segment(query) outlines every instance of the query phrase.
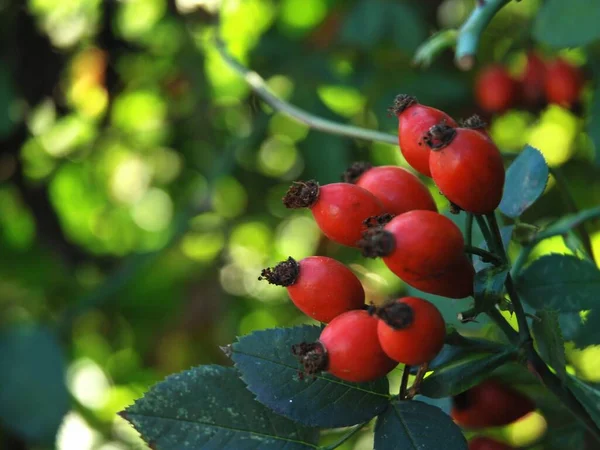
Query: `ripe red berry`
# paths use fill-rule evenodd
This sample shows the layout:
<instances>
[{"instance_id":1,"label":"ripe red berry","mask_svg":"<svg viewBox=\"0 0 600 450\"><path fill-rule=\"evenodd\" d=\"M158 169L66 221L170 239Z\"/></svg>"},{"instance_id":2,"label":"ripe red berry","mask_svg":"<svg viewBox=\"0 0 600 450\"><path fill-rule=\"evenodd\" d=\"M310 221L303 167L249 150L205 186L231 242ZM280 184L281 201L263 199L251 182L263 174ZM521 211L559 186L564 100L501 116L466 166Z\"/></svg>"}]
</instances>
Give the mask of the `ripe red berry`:
<instances>
[{"instance_id":1,"label":"ripe red berry","mask_svg":"<svg viewBox=\"0 0 600 450\"><path fill-rule=\"evenodd\" d=\"M527 397L512 388L493 379L488 379L476 386L458 395L453 397L453 404L451 410L451 416L457 424L463 427L473 429L507 425L522 417L535 409L534 403Z\"/></svg>"},{"instance_id":2,"label":"ripe red berry","mask_svg":"<svg viewBox=\"0 0 600 450\"><path fill-rule=\"evenodd\" d=\"M537 108L543 106L544 102L544 88L547 70L546 69L546 64L542 58L537 53L532 51L527 54L527 60L524 72L522 74L519 80L521 98L526 107Z\"/></svg>"},{"instance_id":3,"label":"ripe red berry","mask_svg":"<svg viewBox=\"0 0 600 450\"><path fill-rule=\"evenodd\" d=\"M451 126L457 126L456 122L447 114L437 109L427 106L419 104L415 97L403 94L399 94L396 98L393 106L389 109L397 116L399 121L398 130L398 140L401 151L407 162L417 171L424 175L431 177L431 173L429 167L429 149L422 139L425 132L433 125L443 122Z\"/></svg>"},{"instance_id":4,"label":"ripe red berry","mask_svg":"<svg viewBox=\"0 0 600 450\"><path fill-rule=\"evenodd\" d=\"M545 92L547 99L550 103L556 103L569 108L578 102L583 84L583 76L579 68L576 67L564 60L559 58L548 64L545 85Z\"/></svg>"},{"instance_id":5,"label":"ripe red berry","mask_svg":"<svg viewBox=\"0 0 600 450\"><path fill-rule=\"evenodd\" d=\"M469 450L514 450L514 448L505 444L486 437L477 437L469 441Z\"/></svg>"},{"instance_id":6,"label":"ripe red berry","mask_svg":"<svg viewBox=\"0 0 600 450\"><path fill-rule=\"evenodd\" d=\"M375 315L380 318L377 330L380 344L386 354L391 358L401 363L411 365L420 365L433 359L441 349L444 343L445 335L445 322L440 312L432 303L417 297L405 297L381 308L375 309Z\"/></svg>"},{"instance_id":7,"label":"ripe red berry","mask_svg":"<svg viewBox=\"0 0 600 450\"><path fill-rule=\"evenodd\" d=\"M385 213L382 203L373 194L358 186L348 183L336 183L320 186L316 181L294 182L282 200L286 208L300 208L309 207L317 224L323 233L330 239L341 244L349 246L356 246L366 228L364 222L367 218Z\"/></svg>"},{"instance_id":8,"label":"ripe red berry","mask_svg":"<svg viewBox=\"0 0 600 450\"><path fill-rule=\"evenodd\" d=\"M500 113L505 111L513 106L517 97L518 90L516 83L508 73L505 68L500 65L491 65L480 71L475 82L475 98L478 105L485 111L489 113Z\"/></svg>"},{"instance_id":9,"label":"ripe red berry","mask_svg":"<svg viewBox=\"0 0 600 450\"><path fill-rule=\"evenodd\" d=\"M325 327L316 343L303 343L292 346L292 351L300 360L303 365L305 373L312 375L322 371L326 371L343 380L351 382L365 382L374 380L384 376L398 364L388 357L381 348L377 335L378 320L362 309L344 313L336 317Z\"/></svg>"},{"instance_id":10,"label":"ripe red berry","mask_svg":"<svg viewBox=\"0 0 600 450\"><path fill-rule=\"evenodd\" d=\"M454 204L466 211L478 214L484 214L492 212L500 203L502 196L505 178L505 170L501 154L496 145L488 138L475 130L463 128L454 129L445 125L433 126L426 138L432 150L430 156L430 166L434 181L444 196Z\"/></svg>"},{"instance_id":11,"label":"ripe red berry","mask_svg":"<svg viewBox=\"0 0 600 450\"><path fill-rule=\"evenodd\" d=\"M319 256L311 256L297 262L290 257L273 268L268 268L263 270L259 279L266 279L269 283L286 287L293 303L303 312L310 317L321 322L329 322L337 316L347 311L361 309L364 305L365 293L360 281L352 271L343 264L331 258Z\"/></svg>"},{"instance_id":12,"label":"ripe red berry","mask_svg":"<svg viewBox=\"0 0 600 450\"><path fill-rule=\"evenodd\" d=\"M410 285L426 292L452 297L451 280L448 274L464 259L464 240L462 234L456 225L448 218L432 211L417 210L408 212L395 217L383 227L374 228L365 233L360 245L364 255L370 257L382 257L388 268L404 281Z\"/></svg>"},{"instance_id":13,"label":"ripe red berry","mask_svg":"<svg viewBox=\"0 0 600 450\"><path fill-rule=\"evenodd\" d=\"M382 202L387 213L398 215L413 210L428 210L437 212L437 208L432 196L427 187L414 175L401 167L393 166L384 166L372 167L370 163L359 162L352 165L343 175L344 181L355 184L365 189L373 194Z\"/></svg>"},{"instance_id":14,"label":"ripe red berry","mask_svg":"<svg viewBox=\"0 0 600 450\"><path fill-rule=\"evenodd\" d=\"M404 281L415 288L427 293L457 299L468 297L473 295L475 270L466 253L457 264L450 266L442 272L437 273L427 278L422 277L407 277Z\"/></svg>"}]
</instances>

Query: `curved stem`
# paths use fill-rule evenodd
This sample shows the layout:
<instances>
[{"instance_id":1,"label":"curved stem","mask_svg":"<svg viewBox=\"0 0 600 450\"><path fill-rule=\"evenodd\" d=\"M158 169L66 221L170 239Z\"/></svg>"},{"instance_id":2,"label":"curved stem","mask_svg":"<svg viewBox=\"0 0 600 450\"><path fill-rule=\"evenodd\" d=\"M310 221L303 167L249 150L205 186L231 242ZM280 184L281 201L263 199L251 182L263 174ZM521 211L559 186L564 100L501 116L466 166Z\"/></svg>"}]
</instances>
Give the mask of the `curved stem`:
<instances>
[{"instance_id":1,"label":"curved stem","mask_svg":"<svg viewBox=\"0 0 600 450\"><path fill-rule=\"evenodd\" d=\"M483 32L497 12L511 0L477 0L477 5L469 17L460 29L457 41L455 59L456 65L463 70L470 70L474 65L475 57L481 36Z\"/></svg>"},{"instance_id":2,"label":"curved stem","mask_svg":"<svg viewBox=\"0 0 600 450\"><path fill-rule=\"evenodd\" d=\"M486 262L491 262L496 265L503 265L503 260L499 256L486 250L476 247L469 245L465 245L465 252L471 255L476 255L481 257Z\"/></svg>"},{"instance_id":3,"label":"curved stem","mask_svg":"<svg viewBox=\"0 0 600 450\"><path fill-rule=\"evenodd\" d=\"M466 217L465 232L465 242L467 246L472 246L472 234L473 222L474 218L473 217L473 213L467 213ZM472 263L472 257L468 257L471 261Z\"/></svg>"},{"instance_id":4,"label":"curved stem","mask_svg":"<svg viewBox=\"0 0 600 450\"><path fill-rule=\"evenodd\" d=\"M511 343L518 346L519 340L518 332L514 330L511 326L505 319L500 312L495 307L485 312L490 318L503 332Z\"/></svg>"},{"instance_id":5,"label":"curved stem","mask_svg":"<svg viewBox=\"0 0 600 450\"><path fill-rule=\"evenodd\" d=\"M475 219L484 237L484 239L490 251L495 251L494 242L491 233L483 216L479 215L474 215Z\"/></svg>"},{"instance_id":6,"label":"curved stem","mask_svg":"<svg viewBox=\"0 0 600 450\"><path fill-rule=\"evenodd\" d=\"M332 134L370 141L381 142L393 145L398 145L398 139L396 135L386 133L352 126L339 123L319 117L297 107L283 100L272 92L263 78L257 73L248 69L244 66L228 52L225 44L217 33L214 40L216 48L220 55L230 68L243 78L253 91L257 95L274 109L281 112L298 121L307 125L311 128Z\"/></svg>"},{"instance_id":7,"label":"curved stem","mask_svg":"<svg viewBox=\"0 0 600 450\"><path fill-rule=\"evenodd\" d=\"M345 435L340 438L341 439L335 442L335 443L325 447L321 447L322 450L333 450L337 448L351 438L359 431L371 421L369 420L365 422L356 426Z\"/></svg>"},{"instance_id":8,"label":"curved stem","mask_svg":"<svg viewBox=\"0 0 600 450\"><path fill-rule=\"evenodd\" d=\"M411 386L406 395L406 400L410 400L416 396L420 390L420 386L423 380L423 379L429 368L429 363L423 363L419 368L412 386Z\"/></svg>"}]
</instances>

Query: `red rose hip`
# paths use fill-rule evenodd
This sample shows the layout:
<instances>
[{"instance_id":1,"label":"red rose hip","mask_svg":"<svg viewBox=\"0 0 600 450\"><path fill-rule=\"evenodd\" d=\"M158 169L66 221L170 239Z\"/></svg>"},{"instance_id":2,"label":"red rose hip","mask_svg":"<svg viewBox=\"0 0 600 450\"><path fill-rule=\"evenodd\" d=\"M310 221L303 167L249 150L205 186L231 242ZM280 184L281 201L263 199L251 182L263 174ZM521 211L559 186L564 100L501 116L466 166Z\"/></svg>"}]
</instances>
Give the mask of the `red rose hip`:
<instances>
[{"instance_id":1,"label":"red rose hip","mask_svg":"<svg viewBox=\"0 0 600 450\"><path fill-rule=\"evenodd\" d=\"M378 326L378 336L380 344L386 354L391 358L401 363L411 365L420 365L433 359L441 349L444 343L445 335L445 322L440 312L432 303L417 297L405 297L383 307L375 310L375 315L380 318Z\"/></svg>"},{"instance_id":2,"label":"red rose hip","mask_svg":"<svg viewBox=\"0 0 600 450\"><path fill-rule=\"evenodd\" d=\"M544 89L547 71L545 62L537 53L532 51L527 54L527 62L524 71L519 80L522 101L527 107L534 108L539 108L543 106L545 102L545 96Z\"/></svg>"},{"instance_id":3,"label":"red rose hip","mask_svg":"<svg viewBox=\"0 0 600 450\"><path fill-rule=\"evenodd\" d=\"M485 111L489 113L501 113L512 107L515 102L518 92L516 83L507 72L505 68L499 65L493 65L485 68L479 73L475 83L475 98L478 105Z\"/></svg>"},{"instance_id":4,"label":"red rose hip","mask_svg":"<svg viewBox=\"0 0 600 450\"><path fill-rule=\"evenodd\" d=\"M545 82L545 91L546 97L549 102L561 105L566 107L570 107L576 104L579 100L580 95L584 82L582 73L580 69L572 65L563 59L560 58L548 64Z\"/></svg>"},{"instance_id":5,"label":"red rose hip","mask_svg":"<svg viewBox=\"0 0 600 450\"><path fill-rule=\"evenodd\" d=\"M321 186L315 181L294 182L282 200L286 208L300 208L309 207L317 224L323 233L330 239L341 244L355 247L366 229L364 222L367 218L385 213L382 203L373 194L358 186L348 183L334 183Z\"/></svg>"},{"instance_id":6,"label":"red rose hip","mask_svg":"<svg viewBox=\"0 0 600 450\"><path fill-rule=\"evenodd\" d=\"M475 429L507 425L522 417L535 409L534 403L527 397L512 388L493 379L487 379L478 385L458 395L453 397L453 404L451 410L451 416L458 425L467 428Z\"/></svg>"},{"instance_id":7,"label":"red rose hip","mask_svg":"<svg viewBox=\"0 0 600 450\"><path fill-rule=\"evenodd\" d=\"M415 97L403 94L399 94L396 98L393 105L390 109L397 117L399 121L398 130L398 140L401 152L406 160L415 170L424 175L431 177L429 165L429 149L422 139L424 134L433 125L443 122L451 126L457 126L456 122L449 115L442 111L431 107L419 104Z\"/></svg>"},{"instance_id":8,"label":"red rose hip","mask_svg":"<svg viewBox=\"0 0 600 450\"><path fill-rule=\"evenodd\" d=\"M477 130L462 128L455 129L444 125L439 125L431 128L426 137L428 144L432 149L430 156L430 166L434 182L446 198L465 211L477 214L484 214L491 213L500 203L503 192L505 177L505 170L501 154L495 144L487 137Z\"/></svg>"},{"instance_id":9,"label":"red rose hip","mask_svg":"<svg viewBox=\"0 0 600 450\"><path fill-rule=\"evenodd\" d=\"M369 191L382 202L387 213L398 215L413 210L428 210L437 212L437 208L432 196L428 189L416 176L405 169L395 166L382 166L374 167L368 163L355 163L344 173L343 178L345 182L353 183Z\"/></svg>"},{"instance_id":10,"label":"red rose hip","mask_svg":"<svg viewBox=\"0 0 600 450\"><path fill-rule=\"evenodd\" d=\"M344 313L334 319L325 327L316 343L304 343L293 345L292 352L300 359L306 374L313 375L322 371L326 371L343 380L351 382L367 382L383 377L396 366L397 362L388 357L381 348L377 334L378 319L369 315L368 311L358 310Z\"/></svg>"},{"instance_id":11,"label":"red rose hip","mask_svg":"<svg viewBox=\"0 0 600 450\"><path fill-rule=\"evenodd\" d=\"M297 262L290 257L273 268L268 268L263 270L259 279L266 279L269 283L286 287L293 303L308 316L321 322L329 322L337 316L351 310L360 309L364 306L365 292L359 280L353 272L343 264L331 258L320 256L311 256Z\"/></svg>"}]
</instances>

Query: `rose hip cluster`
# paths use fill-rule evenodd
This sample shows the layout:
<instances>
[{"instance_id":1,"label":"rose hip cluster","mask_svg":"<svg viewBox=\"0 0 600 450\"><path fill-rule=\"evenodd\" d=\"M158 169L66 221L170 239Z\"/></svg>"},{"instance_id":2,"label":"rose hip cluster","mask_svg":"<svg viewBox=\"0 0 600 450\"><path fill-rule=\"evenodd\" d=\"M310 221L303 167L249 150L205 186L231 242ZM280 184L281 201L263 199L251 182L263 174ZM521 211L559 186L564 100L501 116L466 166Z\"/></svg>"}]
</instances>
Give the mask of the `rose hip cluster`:
<instances>
[{"instance_id":1,"label":"rose hip cluster","mask_svg":"<svg viewBox=\"0 0 600 450\"><path fill-rule=\"evenodd\" d=\"M561 58L546 62L538 53L532 51L528 53L525 69L517 79L513 78L503 66L499 64L490 65L481 70L476 79L474 92L477 103L482 110L489 114L501 113L511 108L518 106L534 111L542 109L547 103L557 104L567 108L577 109L584 82L584 78L582 70Z\"/></svg>"},{"instance_id":2,"label":"rose hip cluster","mask_svg":"<svg viewBox=\"0 0 600 450\"><path fill-rule=\"evenodd\" d=\"M343 182L321 185L314 180L294 182L282 200L287 208L309 208L322 233L336 243L361 249L364 256L382 258L387 267L407 284L424 292L457 299L473 295L474 268L465 252L465 243L460 229L448 218L440 214L428 189L416 176L403 168L392 166L373 167L366 163L354 163L342 176ZM263 269L260 278L286 288L293 303L309 317L327 324L317 342L296 344L292 349L308 375L326 371L346 381L363 382L382 377L398 364L421 365L430 361L442 348L445 337L445 323L441 314L432 303L417 297L404 297L378 308L365 306L365 290L350 268L331 258L313 255L298 261L291 257L272 268ZM499 204L504 186L504 165L499 151L477 121L471 120L469 125L477 129L461 127L445 112L419 104L413 96L398 95L391 109L399 119L399 142L402 153L415 170L431 178L454 208L477 214L491 213Z\"/></svg>"}]
</instances>

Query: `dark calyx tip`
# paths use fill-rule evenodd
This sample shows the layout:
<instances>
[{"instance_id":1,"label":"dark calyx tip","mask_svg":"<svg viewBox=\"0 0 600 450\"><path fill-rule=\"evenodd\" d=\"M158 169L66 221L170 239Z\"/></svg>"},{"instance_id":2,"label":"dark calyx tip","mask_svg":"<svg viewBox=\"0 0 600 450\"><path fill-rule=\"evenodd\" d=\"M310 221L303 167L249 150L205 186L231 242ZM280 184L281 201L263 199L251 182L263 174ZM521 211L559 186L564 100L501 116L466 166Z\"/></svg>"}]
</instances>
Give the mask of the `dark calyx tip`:
<instances>
[{"instance_id":1,"label":"dark calyx tip","mask_svg":"<svg viewBox=\"0 0 600 450\"><path fill-rule=\"evenodd\" d=\"M343 182L355 184L363 173L364 173L373 167L371 163L365 162L354 162L342 175L341 179Z\"/></svg>"},{"instance_id":2,"label":"dark calyx tip","mask_svg":"<svg viewBox=\"0 0 600 450\"><path fill-rule=\"evenodd\" d=\"M418 102L417 98L413 96L405 94L400 94L395 97L394 102L392 106L388 108L388 112L398 115L414 104L417 104Z\"/></svg>"},{"instance_id":3,"label":"dark calyx tip","mask_svg":"<svg viewBox=\"0 0 600 450\"><path fill-rule=\"evenodd\" d=\"M308 343L304 342L292 345L291 350L292 354L299 360L303 367L304 371L307 375L313 375L326 370L328 365L328 359L327 352L324 346L321 342L318 341L313 343Z\"/></svg>"},{"instance_id":4,"label":"dark calyx tip","mask_svg":"<svg viewBox=\"0 0 600 450\"><path fill-rule=\"evenodd\" d=\"M266 280L271 284L287 287L295 283L299 273L299 265L291 256L285 261L281 262L272 268L266 268L261 271L261 275L257 278L260 280Z\"/></svg>"},{"instance_id":5,"label":"dark calyx tip","mask_svg":"<svg viewBox=\"0 0 600 450\"><path fill-rule=\"evenodd\" d=\"M319 193L319 184L313 180L307 181L298 181L293 183L283 198L283 203L287 209L294 209L310 207L317 201Z\"/></svg>"},{"instance_id":6,"label":"dark calyx tip","mask_svg":"<svg viewBox=\"0 0 600 450\"><path fill-rule=\"evenodd\" d=\"M467 128L477 130L484 130L487 126L487 124L479 115L475 114L462 121L461 125L463 128Z\"/></svg>"},{"instance_id":7,"label":"dark calyx tip","mask_svg":"<svg viewBox=\"0 0 600 450\"><path fill-rule=\"evenodd\" d=\"M358 244L361 249L363 256L373 258L386 256L393 252L395 248L395 240L393 235L380 227L370 229L363 233L363 237Z\"/></svg>"},{"instance_id":8,"label":"dark calyx tip","mask_svg":"<svg viewBox=\"0 0 600 450\"><path fill-rule=\"evenodd\" d=\"M414 320L414 312L412 307L405 303L399 302L393 302L375 310L373 314L383 321L388 325L396 330L404 329L410 326Z\"/></svg>"},{"instance_id":9,"label":"dark calyx tip","mask_svg":"<svg viewBox=\"0 0 600 450\"><path fill-rule=\"evenodd\" d=\"M452 142L456 134L456 129L446 124L444 120L438 124L431 127L427 133L423 136L423 140L433 151L442 149Z\"/></svg>"},{"instance_id":10,"label":"dark calyx tip","mask_svg":"<svg viewBox=\"0 0 600 450\"><path fill-rule=\"evenodd\" d=\"M370 216L364 220L363 219L363 224L369 229L376 228L380 228L384 226L392 220L396 216L389 213L385 213L377 216Z\"/></svg>"}]
</instances>

